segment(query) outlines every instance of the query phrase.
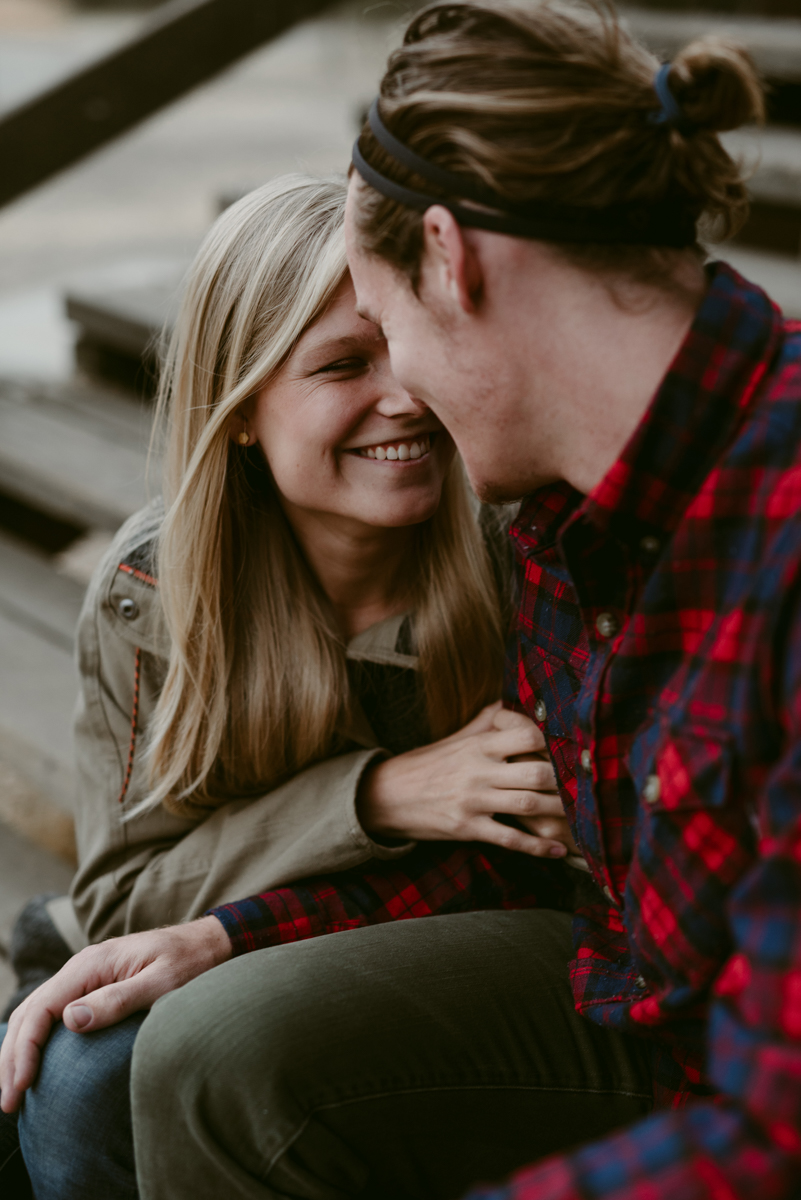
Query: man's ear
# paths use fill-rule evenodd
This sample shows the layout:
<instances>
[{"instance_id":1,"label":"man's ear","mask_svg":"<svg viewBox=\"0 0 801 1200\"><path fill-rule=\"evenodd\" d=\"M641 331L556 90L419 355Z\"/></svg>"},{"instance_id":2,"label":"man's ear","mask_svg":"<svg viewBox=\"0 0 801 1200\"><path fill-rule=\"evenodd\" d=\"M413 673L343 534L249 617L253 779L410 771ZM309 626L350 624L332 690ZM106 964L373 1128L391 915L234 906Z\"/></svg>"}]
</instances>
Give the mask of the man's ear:
<instances>
[{"instance_id":1,"label":"man's ear","mask_svg":"<svg viewBox=\"0 0 801 1200\"><path fill-rule=\"evenodd\" d=\"M481 296L483 285L483 273L481 263L473 242L448 209L441 205L432 205L423 215L424 243L424 260L427 287L432 287L458 305L466 314L475 312Z\"/></svg>"}]
</instances>

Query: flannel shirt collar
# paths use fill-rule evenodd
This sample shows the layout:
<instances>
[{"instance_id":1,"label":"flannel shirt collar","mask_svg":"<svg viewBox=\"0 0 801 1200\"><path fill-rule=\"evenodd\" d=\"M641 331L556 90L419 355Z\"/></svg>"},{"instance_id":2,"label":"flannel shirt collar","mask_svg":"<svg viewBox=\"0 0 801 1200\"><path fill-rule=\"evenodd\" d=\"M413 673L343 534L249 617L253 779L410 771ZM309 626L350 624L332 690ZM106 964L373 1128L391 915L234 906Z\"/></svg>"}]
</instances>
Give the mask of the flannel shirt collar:
<instances>
[{"instance_id":1,"label":"flannel shirt collar","mask_svg":"<svg viewBox=\"0 0 801 1200\"><path fill-rule=\"evenodd\" d=\"M541 488L524 500L511 532L525 555L554 542L567 525L584 517L602 531L629 545L648 536L663 537L671 533L741 422L777 348L782 328L782 315L761 289L747 282L726 263L713 263L708 269L710 286L683 343L644 416L616 463L587 497L564 482Z\"/></svg>"}]
</instances>

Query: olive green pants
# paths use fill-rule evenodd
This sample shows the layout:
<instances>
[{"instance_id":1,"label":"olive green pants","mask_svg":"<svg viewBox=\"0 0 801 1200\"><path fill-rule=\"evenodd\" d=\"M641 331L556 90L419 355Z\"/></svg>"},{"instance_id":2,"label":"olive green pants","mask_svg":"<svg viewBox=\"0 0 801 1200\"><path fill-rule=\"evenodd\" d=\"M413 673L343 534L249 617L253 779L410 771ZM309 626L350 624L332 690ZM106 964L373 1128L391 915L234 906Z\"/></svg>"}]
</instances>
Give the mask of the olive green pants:
<instances>
[{"instance_id":1,"label":"olive green pants","mask_svg":"<svg viewBox=\"0 0 801 1200\"><path fill-rule=\"evenodd\" d=\"M157 1002L134 1044L132 1088L137 1171L142 1200L234 1200L241 1198L313 1200L456 1200L471 1183L493 1179L553 1151L598 1136L648 1111L651 1089L646 1044L599 1029L575 1014L567 981L570 917L550 911L473 913L404 921L277 947L238 958Z\"/></svg>"}]
</instances>

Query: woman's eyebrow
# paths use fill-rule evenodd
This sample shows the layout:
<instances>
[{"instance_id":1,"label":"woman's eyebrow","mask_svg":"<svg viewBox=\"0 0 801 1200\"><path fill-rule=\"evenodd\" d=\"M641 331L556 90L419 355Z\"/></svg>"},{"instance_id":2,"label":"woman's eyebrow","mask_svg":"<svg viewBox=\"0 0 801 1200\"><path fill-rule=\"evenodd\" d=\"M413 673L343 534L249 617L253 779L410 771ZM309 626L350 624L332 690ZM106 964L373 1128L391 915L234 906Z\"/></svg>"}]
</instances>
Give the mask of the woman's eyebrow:
<instances>
[{"instance_id":1,"label":"woman's eyebrow","mask_svg":"<svg viewBox=\"0 0 801 1200\"><path fill-rule=\"evenodd\" d=\"M380 340L380 334L370 335L344 335L337 337L331 337L303 348L303 354L324 355L340 353L344 350L359 349Z\"/></svg>"}]
</instances>

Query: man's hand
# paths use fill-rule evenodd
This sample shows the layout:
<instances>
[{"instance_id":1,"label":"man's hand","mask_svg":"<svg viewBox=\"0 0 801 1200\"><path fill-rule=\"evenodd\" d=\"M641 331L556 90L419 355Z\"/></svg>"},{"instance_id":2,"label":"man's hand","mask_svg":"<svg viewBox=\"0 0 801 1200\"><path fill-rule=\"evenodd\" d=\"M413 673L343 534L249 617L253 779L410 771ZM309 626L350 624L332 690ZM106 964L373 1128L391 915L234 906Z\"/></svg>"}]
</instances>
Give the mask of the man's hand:
<instances>
[{"instance_id":1,"label":"man's hand","mask_svg":"<svg viewBox=\"0 0 801 1200\"><path fill-rule=\"evenodd\" d=\"M72 1032L88 1033L116 1024L137 1011L149 1009L157 999L231 957L231 943L221 923L212 915L187 924L127 935L80 950L55 976L36 989L13 1013L0 1052L0 1107L5 1113L16 1111L26 1090L36 1079L42 1051L54 1023L61 1018Z\"/></svg>"}]
</instances>

